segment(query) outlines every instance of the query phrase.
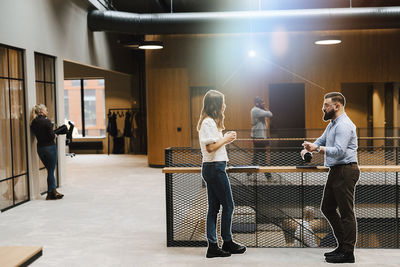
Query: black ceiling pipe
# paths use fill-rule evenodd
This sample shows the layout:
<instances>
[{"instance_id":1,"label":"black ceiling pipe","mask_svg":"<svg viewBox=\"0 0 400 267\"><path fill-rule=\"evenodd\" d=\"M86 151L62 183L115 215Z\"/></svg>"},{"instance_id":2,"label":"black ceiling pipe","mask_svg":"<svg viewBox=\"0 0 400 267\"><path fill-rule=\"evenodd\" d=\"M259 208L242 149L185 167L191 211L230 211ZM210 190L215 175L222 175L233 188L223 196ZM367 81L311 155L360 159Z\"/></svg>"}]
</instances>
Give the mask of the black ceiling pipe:
<instances>
[{"instance_id":1,"label":"black ceiling pipe","mask_svg":"<svg viewBox=\"0 0 400 267\"><path fill-rule=\"evenodd\" d=\"M224 12L169 13L141 14L113 11L100 11L96 10L88 13L88 26L93 31L105 31L135 34L185 34L208 33L234 33L257 32L267 32L276 30L278 27L291 31L334 30L363 29L383 29L400 28L400 7L379 7L377 8L339 8L323 9L289 10L259 11Z\"/></svg>"}]
</instances>

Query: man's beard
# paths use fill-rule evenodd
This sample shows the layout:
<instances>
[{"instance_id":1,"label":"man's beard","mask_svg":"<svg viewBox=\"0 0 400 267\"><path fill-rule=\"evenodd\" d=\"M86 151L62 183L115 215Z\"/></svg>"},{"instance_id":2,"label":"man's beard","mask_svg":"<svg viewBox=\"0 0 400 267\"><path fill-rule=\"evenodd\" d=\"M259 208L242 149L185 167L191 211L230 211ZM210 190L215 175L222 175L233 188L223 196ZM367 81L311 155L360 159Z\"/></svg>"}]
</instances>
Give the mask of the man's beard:
<instances>
[{"instance_id":1,"label":"man's beard","mask_svg":"<svg viewBox=\"0 0 400 267\"><path fill-rule=\"evenodd\" d=\"M328 112L324 112L324 115L323 120L326 121L330 120L334 117L335 113L335 110L332 110Z\"/></svg>"}]
</instances>

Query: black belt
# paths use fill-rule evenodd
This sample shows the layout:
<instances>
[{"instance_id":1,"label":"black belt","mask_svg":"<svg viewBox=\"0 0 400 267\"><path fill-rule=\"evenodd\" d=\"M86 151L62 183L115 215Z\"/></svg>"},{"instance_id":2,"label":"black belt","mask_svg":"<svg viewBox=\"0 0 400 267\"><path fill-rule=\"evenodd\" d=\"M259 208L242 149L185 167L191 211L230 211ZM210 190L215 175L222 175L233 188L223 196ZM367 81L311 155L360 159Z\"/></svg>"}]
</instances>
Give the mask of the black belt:
<instances>
[{"instance_id":1,"label":"black belt","mask_svg":"<svg viewBox=\"0 0 400 267\"><path fill-rule=\"evenodd\" d=\"M356 165L359 163L355 162L349 162L351 163L341 164L334 165L331 167L337 167L349 165L354 165L352 164Z\"/></svg>"}]
</instances>

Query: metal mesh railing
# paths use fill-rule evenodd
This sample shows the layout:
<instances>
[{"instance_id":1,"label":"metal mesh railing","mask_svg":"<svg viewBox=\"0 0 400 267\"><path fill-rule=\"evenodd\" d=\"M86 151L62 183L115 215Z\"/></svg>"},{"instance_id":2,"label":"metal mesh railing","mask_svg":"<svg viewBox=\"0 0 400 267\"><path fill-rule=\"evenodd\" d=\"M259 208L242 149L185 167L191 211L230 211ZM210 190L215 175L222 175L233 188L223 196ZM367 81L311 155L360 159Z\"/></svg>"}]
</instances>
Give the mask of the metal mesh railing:
<instances>
[{"instance_id":1,"label":"metal mesh railing","mask_svg":"<svg viewBox=\"0 0 400 267\"><path fill-rule=\"evenodd\" d=\"M300 156L300 151L299 147L268 147L265 149L243 148L231 146L227 151L229 160L228 165L233 166L253 165L262 166L293 166L304 165L304 163ZM399 165L400 159L400 152L398 147L358 147L358 161L359 165ZM171 149L166 149L165 166L172 167L200 167L202 160L200 149L186 148L169 148ZM313 154L313 158L310 164L324 166L324 160L322 152L317 154Z\"/></svg>"},{"instance_id":2,"label":"metal mesh railing","mask_svg":"<svg viewBox=\"0 0 400 267\"><path fill-rule=\"evenodd\" d=\"M249 247L325 247L334 247L336 242L330 227L319 209L327 176L327 172L305 172L283 173L229 173L235 207L232 223L233 236L235 240ZM400 231L399 222L399 200L400 190L397 172L361 172L355 195L355 208L358 226L357 247L370 248L399 248ZM200 173L166 173L167 222L167 246L206 246L205 225L207 209L207 199L206 188ZM359 148L359 161L361 165L393 165L398 163L397 148L367 148ZM166 167L201 167L200 150L187 148L166 149ZM270 165L299 165L299 149L269 150L270 155L267 159ZM254 150L229 149L230 166L251 165ZM305 217L305 207L314 211L314 218ZM323 158L315 157L313 163L323 164Z\"/></svg>"}]
</instances>

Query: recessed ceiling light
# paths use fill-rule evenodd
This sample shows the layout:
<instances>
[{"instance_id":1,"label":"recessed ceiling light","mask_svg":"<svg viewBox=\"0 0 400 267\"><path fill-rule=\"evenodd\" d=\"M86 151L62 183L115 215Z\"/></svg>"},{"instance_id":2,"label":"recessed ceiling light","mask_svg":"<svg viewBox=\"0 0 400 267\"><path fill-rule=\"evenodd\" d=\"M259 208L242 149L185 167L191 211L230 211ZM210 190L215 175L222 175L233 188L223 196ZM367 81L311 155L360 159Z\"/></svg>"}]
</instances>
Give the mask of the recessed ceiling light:
<instances>
[{"instance_id":1,"label":"recessed ceiling light","mask_svg":"<svg viewBox=\"0 0 400 267\"><path fill-rule=\"evenodd\" d=\"M163 43L159 41L144 41L140 43L138 47L140 49L153 49L151 50L158 49L162 49L163 47Z\"/></svg>"},{"instance_id":2,"label":"recessed ceiling light","mask_svg":"<svg viewBox=\"0 0 400 267\"><path fill-rule=\"evenodd\" d=\"M337 36L324 36L315 41L315 44L322 45L330 45L337 44L341 43L341 39Z\"/></svg>"}]
</instances>

